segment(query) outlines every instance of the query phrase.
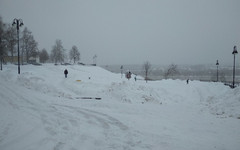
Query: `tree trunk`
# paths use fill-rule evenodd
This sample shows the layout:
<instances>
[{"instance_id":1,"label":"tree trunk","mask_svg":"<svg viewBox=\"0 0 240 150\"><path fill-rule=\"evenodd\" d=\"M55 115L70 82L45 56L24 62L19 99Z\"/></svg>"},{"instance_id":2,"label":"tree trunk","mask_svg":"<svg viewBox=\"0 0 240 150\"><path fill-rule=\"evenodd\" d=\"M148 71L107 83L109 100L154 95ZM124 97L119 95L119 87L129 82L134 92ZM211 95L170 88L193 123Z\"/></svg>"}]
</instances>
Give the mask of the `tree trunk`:
<instances>
[{"instance_id":1,"label":"tree trunk","mask_svg":"<svg viewBox=\"0 0 240 150\"><path fill-rule=\"evenodd\" d=\"M0 61L1 61L1 69L2 71L2 66L3 60L2 57Z\"/></svg>"}]
</instances>

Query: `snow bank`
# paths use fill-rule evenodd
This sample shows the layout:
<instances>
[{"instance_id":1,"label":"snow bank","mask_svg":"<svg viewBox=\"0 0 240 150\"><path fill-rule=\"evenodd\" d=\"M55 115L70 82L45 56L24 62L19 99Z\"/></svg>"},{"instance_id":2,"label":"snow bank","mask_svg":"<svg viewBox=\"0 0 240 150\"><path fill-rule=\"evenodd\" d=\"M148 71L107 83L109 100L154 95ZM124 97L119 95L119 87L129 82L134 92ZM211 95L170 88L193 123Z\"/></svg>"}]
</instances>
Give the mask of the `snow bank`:
<instances>
[{"instance_id":1,"label":"snow bank","mask_svg":"<svg viewBox=\"0 0 240 150\"><path fill-rule=\"evenodd\" d=\"M0 72L0 150L29 149L40 150L44 149L55 150L100 149L104 150L109 149L140 149L144 150L149 149L172 149L182 150L203 149L219 149L238 150L240 146L240 88L231 89L220 83L212 83L192 81L187 85L185 81L177 80L171 80L151 81L147 82L139 80L121 78L121 74L114 74L99 67L74 65L68 66L55 66L52 64L47 64L42 66L33 66L31 65L21 66L21 74L17 75L17 66L11 65L3 66L4 70ZM63 70L68 69L68 78L64 78ZM101 98L101 100L97 100L93 98ZM81 99L86 97L91 99Z\"/></svg>"}]
</instances>

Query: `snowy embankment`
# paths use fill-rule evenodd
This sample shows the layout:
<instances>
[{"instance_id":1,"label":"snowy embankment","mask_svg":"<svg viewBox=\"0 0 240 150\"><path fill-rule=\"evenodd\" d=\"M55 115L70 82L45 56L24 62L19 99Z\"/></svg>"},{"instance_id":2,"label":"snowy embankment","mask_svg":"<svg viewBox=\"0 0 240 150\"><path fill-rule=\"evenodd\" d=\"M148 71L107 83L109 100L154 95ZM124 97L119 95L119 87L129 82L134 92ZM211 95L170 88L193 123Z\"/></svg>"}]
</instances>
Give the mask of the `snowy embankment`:
<instances>
[{"instance_id":1,"label":"snowy embankment","mask_svg":"<svg viewBox=\"0 0 240 150\"><path fill-rule=\"evenodd\" d=\"M102 150L111 149L116 149L157 150L161 149L168 150L210 150L214 149L239 150L240 146L240 88L232 89L220 83L205 83L196 81L192 81L187 85L185 81L175 80L166 80L149 82L129 80L122 78L120 74L113 74L99 67L79 66L55 66L51 64L40 66L35 66L29 65L21 67L21 74L17 75L17 66L10 65L4 66L4 70L0 72L0 150L65 150L96 149ZM68 78L64 78L63 72L66 67L69 72ZM101 100L89 99L81 99L85 97L93 97L101 98Z\"/></svg>"}]
</instances>

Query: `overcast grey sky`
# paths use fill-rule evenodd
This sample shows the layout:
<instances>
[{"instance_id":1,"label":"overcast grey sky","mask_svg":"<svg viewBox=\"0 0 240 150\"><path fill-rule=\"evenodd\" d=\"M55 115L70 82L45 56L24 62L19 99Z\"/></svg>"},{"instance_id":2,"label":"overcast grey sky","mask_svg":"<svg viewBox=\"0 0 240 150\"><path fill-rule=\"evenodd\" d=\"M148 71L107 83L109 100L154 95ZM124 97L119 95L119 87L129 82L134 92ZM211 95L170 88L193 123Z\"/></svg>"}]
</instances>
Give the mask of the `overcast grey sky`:
<instances>
[{"instance_id":1,"label":"overcast grey sky","mask_svg":"<svg viewBox=\"0 0 240 150\"><path fill-rule=\"evenodd\" d=\"M113 64L143 64L146 60L153 64L163 64L167 65L171 63L180 64L214 64L218 58L220 64L232 64L233 57L231 53L235 44L240 52L240 0L0 0L0 13L5 23L12 23L13 18L21 18L26 26L33 34L38 44L39 49L45 48L50 52L54 44L56 39L62 40L64 48L68 50L75 44L80 50L82 61L88 63L92 63L92 58L95 54L98 56L97 63L102 65ZM240 53L236 58L240 60Z\"/></svg>"}]
</instances>

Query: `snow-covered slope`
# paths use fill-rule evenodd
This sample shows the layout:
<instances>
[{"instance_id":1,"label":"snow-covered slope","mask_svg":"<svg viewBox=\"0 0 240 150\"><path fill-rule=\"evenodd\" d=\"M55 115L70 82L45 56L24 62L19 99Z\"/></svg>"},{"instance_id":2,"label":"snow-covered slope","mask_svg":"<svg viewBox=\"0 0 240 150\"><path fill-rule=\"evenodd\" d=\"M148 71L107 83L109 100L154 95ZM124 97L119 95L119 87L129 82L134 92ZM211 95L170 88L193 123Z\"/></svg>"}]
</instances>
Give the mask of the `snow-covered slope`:
<instances>
[{"instance_id":1,"label":"snow-covered slope","mask_svg":"<svg viewBox=\"0 0 240 150\"><path fill-rule=\"evenodd\" d=\"M214 149L219 150L239 150L240 146L240 88L231 89L220 83L205 83L197 81L193 81L188 84L184 81L176 80L170 80L154 81L146 83L142 80L135 81L122 78L120 74L115 74L98 67L73 65L71 66L55 66L51 64L40 66L33 66L31 65L21 66L21 74L17 75L17 66L11 65L4 66L3 71L0 71L0 150L76 150L89 149L104 150L108 149L129 150L133 149L140 150L157 150L161 149L166 150L210 150ZM68 78L64 78L63 70L67 68L69 73ZM87 97L100 98L102 100L90 99L83 99Z\"/></svg>"}]
</instances>

